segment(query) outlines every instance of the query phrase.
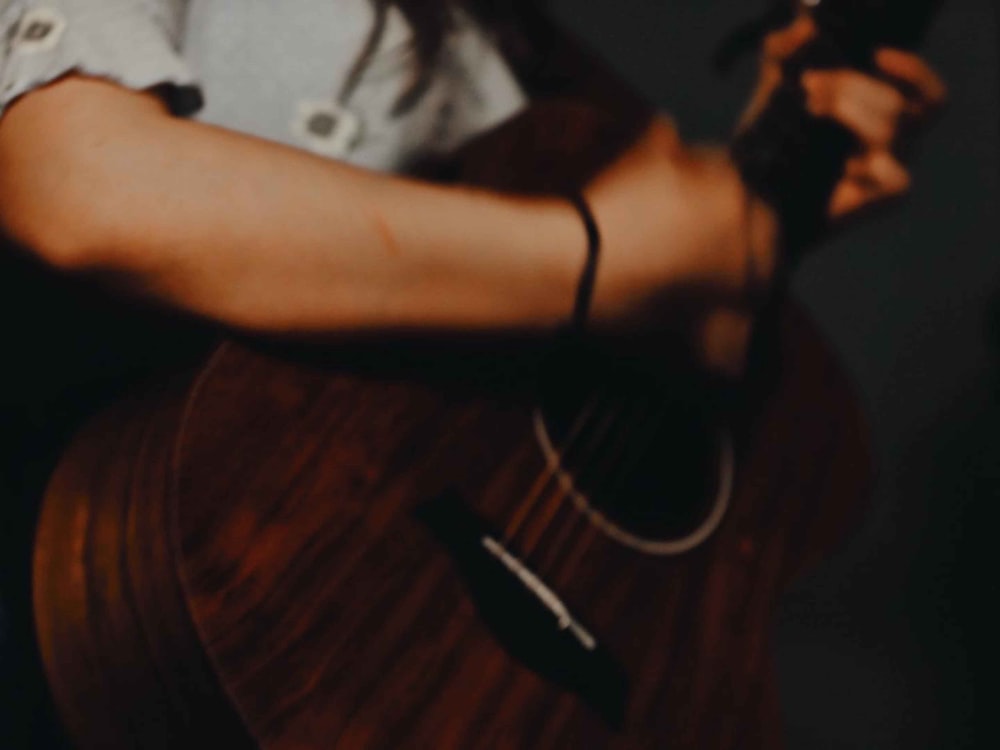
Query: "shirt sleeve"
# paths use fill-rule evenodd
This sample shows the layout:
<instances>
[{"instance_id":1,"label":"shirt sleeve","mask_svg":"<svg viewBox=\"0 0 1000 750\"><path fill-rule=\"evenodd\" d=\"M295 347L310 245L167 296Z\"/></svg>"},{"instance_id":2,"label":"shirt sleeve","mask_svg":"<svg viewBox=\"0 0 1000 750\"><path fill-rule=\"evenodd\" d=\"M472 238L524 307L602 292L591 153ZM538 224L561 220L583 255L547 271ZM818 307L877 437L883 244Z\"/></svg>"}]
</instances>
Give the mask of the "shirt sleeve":
<instances>
[{"instance_id":1,"label":"shirt sleeve","mask_svg":"<svg viewBox=\"0 0 1000 750\"><path fill-rule=\"evenodd\" d=\"M0 0L0 115L12 101L25 93L73 72L107 79L133 90L158 89L174 114L186 116L200 110L203 99L200 85L181 53L181 41L188 0Z\"/></svg>"}]
</instances>

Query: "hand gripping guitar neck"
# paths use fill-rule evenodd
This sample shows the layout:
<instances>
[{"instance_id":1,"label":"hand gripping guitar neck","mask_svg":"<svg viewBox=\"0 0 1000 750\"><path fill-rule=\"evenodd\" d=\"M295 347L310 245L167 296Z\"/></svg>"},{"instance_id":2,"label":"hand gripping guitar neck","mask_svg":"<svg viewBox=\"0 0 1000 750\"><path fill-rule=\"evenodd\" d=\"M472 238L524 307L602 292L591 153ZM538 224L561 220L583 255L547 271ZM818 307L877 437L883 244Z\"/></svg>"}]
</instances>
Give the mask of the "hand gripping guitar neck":
<instances>
[{"instance_id":1,"label":"hand gripping guitar neck","mask_svg":"<svg viewBox=\"0 0 1000 750\"><path fill-rule=\"evenodd\" d=\"M933 15L944 0L796 0L791 7L784 1L757 22L738 30L723 47L716 61L721 67L728 64L750 40L762 36L769 28L786 24L802 9L811 14L819 30L816 37L785 63L785 78L760 116L734 139L730 151L747 185L777 210L782 223L785 251L793 263L826 227L826 208L846 162L857 144L853 135L832 120L816 118L807 112L800 77L805 69L851 67L865 71L874 70L873 55L882 46L911 49L919 43Z\"/></svg>"}]
</instances>

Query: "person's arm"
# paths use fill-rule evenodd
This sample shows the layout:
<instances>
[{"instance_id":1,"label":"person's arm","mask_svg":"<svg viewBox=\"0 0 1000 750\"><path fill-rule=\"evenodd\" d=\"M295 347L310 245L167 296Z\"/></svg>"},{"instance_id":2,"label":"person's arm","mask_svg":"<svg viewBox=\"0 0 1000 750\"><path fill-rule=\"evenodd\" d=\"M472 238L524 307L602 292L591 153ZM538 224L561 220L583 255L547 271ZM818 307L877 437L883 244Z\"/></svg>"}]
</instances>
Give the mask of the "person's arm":
<instances>
[{"instance_id":1,"label":"person's arm","mask_svg":"<svg viewBox=\"0 0 1000 750\"><path fill-rule=\"evenodd\" d=\"M71 77L22 97L0 118L0 224L13 238L55 268L113 278L128 291L229 325L262 332L313 332L374 329L550 330L568 321L585 252L585 233L576 212L562 199L530 199L462 186L443 186L366 171L229 131L171 117L154 95L134 93L100 80ZM696 275L739 278L740 250L723 232L738 204L716 199L715 187L687 163L664 123L658 124L656 142L669 148L645 149L646 160L619 166L608 187L609 200L596 199L607 238L594 310L596 319L626 314L630 301ZM648 235L625 236L635 222L624 203L632 195ZM647 196L653 178L664 184ZM665 197L668 210L652 215ZM668 248L657 236L676 238Z\"/></svg>"},{"instance_id":2,"label":"person's arm","mask_svg":"<svg viewBox=\"0 0 1000 750\"><path fill-rule=\"evenodd\" d=\"M69 78L16 101L0 123L0 220L10 236L57 269L111 275L127 290L233 326L262 331L309 331L347 328L433 326L458 327L552 325L567 315L575 271L582 259L583 232L568 206L530 202L468 190L451 190L372 173L225 130L171 117L154 95L131 92L97 79Z\"/></svg>"},{"instance_id":3,"label":"person's arm","mask_svg":"<svg viewBox=\"0 0 1000 750\"><path fill-rule=\"evenodd\" d=\"M171 117L156 95L131 91L100 80L71 76L19 98L0 118L0 228L45 262L68 273L83 272L117 282L125 291L236 327L265 332L314 333L376 329L418 329L548 331L568 321L584 256L585 237L579 218L562 199L528 199L467 187L438 185L361 170L233 132ZM748 246L760 254L755 265L765 273L773 259L773 233L766 220L753 224L760 236L748 242L745 230L745 192L723 151L691 149L680 142L668 119L654 116L625 152L585 187L605 239L592 314L595 326L650 323L654 303L681 288L701 295L709 318L725 298L737 305L746 277ZM876 89L830 75L817 100L856 132L878 131L879 155L884 156L883 133L895 134L895 121L869 104ZM921 99L927 72L920 68L907 81ZM860 160L854 177L868 179Z\"/></svg>"}]
</instances>

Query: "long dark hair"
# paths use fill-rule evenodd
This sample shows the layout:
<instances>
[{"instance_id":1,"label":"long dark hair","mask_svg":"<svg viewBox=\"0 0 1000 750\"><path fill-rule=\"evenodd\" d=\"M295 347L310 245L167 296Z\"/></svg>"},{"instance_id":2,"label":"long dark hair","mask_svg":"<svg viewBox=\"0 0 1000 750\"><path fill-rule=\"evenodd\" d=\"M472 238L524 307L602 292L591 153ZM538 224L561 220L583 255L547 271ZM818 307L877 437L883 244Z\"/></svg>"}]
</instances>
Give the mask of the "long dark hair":
<instances>
[{"instance_id":1,"label":"long dark hair","mask_svg":"<svg viewBox=\"0 0 1000 750\"><path fill-rule=\"evenodd\" d=\"M429 87L444 46L444 41L453 28L456 8L465 9L483 25L498 32L502 29L507 32L518 27L518 18L539 4L538 0L370 0L375 14L374 25L359 56L349 74L346 91L353 89L381 43L385 29L388 12L395 5L413 29L412 51L414 62L410 82L395 104L391 114L397 116L404 114L416 104Z\"/></svg>"}]
</instances>

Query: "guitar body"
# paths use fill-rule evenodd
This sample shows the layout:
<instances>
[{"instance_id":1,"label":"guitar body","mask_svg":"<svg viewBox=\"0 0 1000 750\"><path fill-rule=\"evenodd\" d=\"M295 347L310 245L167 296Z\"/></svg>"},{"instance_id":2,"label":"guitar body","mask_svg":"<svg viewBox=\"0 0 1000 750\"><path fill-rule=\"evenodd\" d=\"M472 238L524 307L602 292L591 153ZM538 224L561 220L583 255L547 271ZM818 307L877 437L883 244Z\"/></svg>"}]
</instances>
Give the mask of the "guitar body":
<instances>
[{"instance_id":1,"label":"guitar body","mask_svg":"<svg viewBox=\"0 0 1000 750\"><path fill-rule=\"evenodd\" d=\"M779 720L768 651L769 626L776 600L790 579L835 544L861 507L870 474L861 421L850 388L810 323L792 306L781 319L772 385L742 424L734 424L736 471L728 512L706 542L683 554L651 554L614 539L554 481L544 513L522 513L531 488L553 468L540 440L532 391L483 396L471 379L465 387L346 369L226 343L198 374L124 402L83 430L52 479L37 538L35 597L40 643L56 700L81 747L442 748L771 748L780 746ZM505 549L532 569L599 646L588 651L581 636L556 626L556 606L531 607L538 590L482 544L486 535L501 542L517 517L525 519Z\"/></svg>"},{"instance_id":2,"label":"guitar body","mask_svg":"<svg viewBox=\"0 0 1000 750\"><path fill-rule=\"evenodd\" d=\"M847 381L811 323L791 304L778 317L771 345L753 370L757 384L719 410L707 390L662 372L617 371L617 359L527 358L428 346L336 347L322 355L226 343L201 368L132 396L82 429L47 488L36 544L34 594L39 642L54 698L81 748L263 747L272 750L403 748L774 748L780 746L779 716L768 650L769 626L777 599L791 578L831 549L857 515L871 476L863 422ZM550 190L585 179L585 154L607 159L614 151L600 121L573 107L540 109L542 120L506 126L481 144L477 182ZM475 149L464 162L475 180ZM630 129L610 123L623 139Z\"/></svg>"}]
</instances>

